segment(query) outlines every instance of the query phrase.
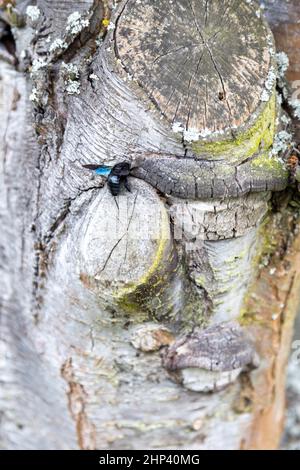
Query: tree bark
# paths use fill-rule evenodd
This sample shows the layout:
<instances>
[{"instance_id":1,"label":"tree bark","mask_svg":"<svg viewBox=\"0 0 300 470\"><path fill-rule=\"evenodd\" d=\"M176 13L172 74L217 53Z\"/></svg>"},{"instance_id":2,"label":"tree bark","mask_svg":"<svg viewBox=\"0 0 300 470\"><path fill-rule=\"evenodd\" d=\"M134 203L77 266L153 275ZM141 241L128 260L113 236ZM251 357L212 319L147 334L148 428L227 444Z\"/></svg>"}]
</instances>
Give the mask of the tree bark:
<instances>
[{"instance_id":1,"label":"tree bark","mask_svg":"<svg viewBox=\"0 0 300 470\"><path fill-rule=\"evenodd\" d=\"M291 121L277 99L276 80L277 69L273 36L256 2L180 0L176 2L149 0L60 2L36 1L2 2L0 67L1 89L0 245L1 371L1 447L13 449L274 449L279 445L284 415L284 378L300 284L299 273L298 195L295 185L286 190L290 177L284 160L286 149L291 146ZM87 164L112 166L125 160L131 164L130 193L121 185L119 196L113 198L105 179L82 167Z\"/></svg>"}]
</instances>

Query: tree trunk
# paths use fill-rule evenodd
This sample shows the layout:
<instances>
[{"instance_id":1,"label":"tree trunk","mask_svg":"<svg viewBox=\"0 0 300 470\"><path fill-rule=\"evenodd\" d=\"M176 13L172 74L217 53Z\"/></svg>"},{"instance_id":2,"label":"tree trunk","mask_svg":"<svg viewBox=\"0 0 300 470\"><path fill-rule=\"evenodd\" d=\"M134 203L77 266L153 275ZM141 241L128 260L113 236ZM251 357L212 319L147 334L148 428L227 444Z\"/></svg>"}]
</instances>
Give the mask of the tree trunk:
<instances>
[{"instance_id":1,"label":"tree trunk","mask_svg":"<svg viewBox=\"0 0 300 470\"><path fill-rule=\"evenodd\" d=\"M273 449L278 446L283 426L285 373L300 285L298 217L298 190L290 183L284 152L291 146L291 120L279 103L276 88L277 66L273 36L256 2L183 0L70 1L37 1L1 2L0 96L1 132L0 203L1 413L1 448L21 449ZM126 161L131 165L128 192L120 178L120 193L114 198L105 179L82 165L110 166Z\"/></svg>"}]
</instances>

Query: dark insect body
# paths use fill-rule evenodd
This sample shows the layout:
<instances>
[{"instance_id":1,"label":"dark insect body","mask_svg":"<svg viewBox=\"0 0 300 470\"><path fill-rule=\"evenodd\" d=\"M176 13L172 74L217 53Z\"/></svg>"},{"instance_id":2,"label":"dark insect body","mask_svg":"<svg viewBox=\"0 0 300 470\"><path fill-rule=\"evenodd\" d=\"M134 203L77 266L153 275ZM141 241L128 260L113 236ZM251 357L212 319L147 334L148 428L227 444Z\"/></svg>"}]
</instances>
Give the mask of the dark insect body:
<instances>
[{"instance_id":1,"label":"dark insect body","mask_svg":"<svg viewBox=\"0 0 300 470\"><path fill-rule=\"evenodd\" d=\"M109 187L110 191L113 196L118 196L123 186L130 192L130 188L128 180L128 176L130 175L130 164L127 162L122 162L117 164L112 167L102 166L90 164L86 165L83 165L83 167L94 171L97 175L107 176L107 183Z\"/></svg>"}]
</instances>

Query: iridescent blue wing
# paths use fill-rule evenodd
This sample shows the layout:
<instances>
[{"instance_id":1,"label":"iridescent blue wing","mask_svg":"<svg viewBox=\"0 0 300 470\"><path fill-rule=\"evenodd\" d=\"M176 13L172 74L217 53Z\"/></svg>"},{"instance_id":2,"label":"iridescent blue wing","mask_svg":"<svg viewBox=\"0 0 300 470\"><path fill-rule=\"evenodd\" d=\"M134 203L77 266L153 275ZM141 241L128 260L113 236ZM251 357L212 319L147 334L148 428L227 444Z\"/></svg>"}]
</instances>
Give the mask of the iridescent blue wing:
<instances>
[{"instance_id":1,"label":"iridescent blue wing","mask_svg":"<svg viewBox=\"0 0 300 470\"><path fill-rule=\"evenodd\" d=\"M94 171L96 174L108 177L111 172L112 168L107 166L102 166L90 164L86 164L88 165L83 165L83 167Z\"/></svg>"},{"instance_id":2,"label":"iridescent blue wing","mask_svg":"<svg viewBox=\"0 0 300 470\"><path fill-rule=\"evenodd\" d=\"M99 168L95 169L95 173L99 175L105 176L109 176L109 173L110 175L112 169L108 167L103 166L101 167L97 167Z\"/></svg>"}]
</instances>

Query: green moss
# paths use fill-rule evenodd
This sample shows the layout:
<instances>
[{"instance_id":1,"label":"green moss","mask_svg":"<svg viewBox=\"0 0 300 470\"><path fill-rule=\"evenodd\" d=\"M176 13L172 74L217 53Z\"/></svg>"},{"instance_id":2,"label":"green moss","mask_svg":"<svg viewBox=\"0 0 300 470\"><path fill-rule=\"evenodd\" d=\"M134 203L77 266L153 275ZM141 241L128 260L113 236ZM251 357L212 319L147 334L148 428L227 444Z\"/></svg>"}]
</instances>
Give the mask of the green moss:
<instances>
[{"instance_id":1,"label":"green moss","mask_svg":"<svg viewBox=\"0 0 300 470\"><path fill-rule=\"evenodd\" d=\"M278 248L278 240L273 229L271 223L270 218L266 218L263 224L261 225L259 233L258 242L257 244L260 248L256 258L254 261L255 264L254 267L261 264L266 264L262 263L265 258L270 259L270 258Z\"/></svg>"},{"instance_id":2,"label":"green moss","mask_svg":"<svg viewBox=\"0 0 300 470\"><path fill-rule=\"evenodd\" d=\"M244 327L252 325L263 325L264 323L262 319L258 318L256 312L245 307L240 311L240 315L238 319L239 324ZM247 296L245 300L247 303Z\"/></svg>"},{"instance_id":3,"label":"green moss","mask_svg":"<svg viewBox=\"0 0 300 470\"><path fill-rule=\"evenodd\" d=\"M206 274L203 274L196 276L194 280L195 284L199 287L204 288L206 290L208 290L210 286L210 282L205 275Z\"/></svg>"},{"instance_id":4,"label":"green moss","mask_svg":"<svg viewBox=\"0 0 300 470\"><path fill-rule=\"evenodd\" d=\"M256 158L251 162L251 172L260 174L262 173L267 174L265 173L272 174L273 179L275 177L282 179L288 179L288 171L276 156L272 156L269 152L264 152Z\"/></svg>"},{"instance_id":5,"label":"green moss","mask_svg":"<svg viewBox=\"0 0 300 470\"><path fill-rule=\"evenodd\" d=\"M269 149L273 143L275 133L276 111L276 95L274 90L273 96L266 105L263 111L250 129L243 133L237 134L237 138L218 142L203 142L203 140L196 142L192 145L192 148L195 153L200 155L207 154L208 156L213 158L219 156L228 157L228 159L246 158L250 157L256 153L261 149Z\"/></svg>"},{"instance_id":6,"label":"green moss","mask_svg":"<svg viewBox=\"0 0 300 470\"><path fill-rule=\"evenodd\" d=\"M25 17L16 9L13 0L6 5L5 12L9 21L9 23L17 28L21 28L21 27L25 26Z\"/></svg>"},{"instance_id":7,"label":"green moss","mask_svg":"<svg viewBox=\"0 0 300 470\"><path fill-rule=\"evenodd\" d=\"M169 270L174 262L174 254L170 247L169 219L166 212L162 224L162 231L160 240L158 242L157 249L149 268L137 282L128 284L123 288L118 287L115 299L116 305L124 311L130 314L134 314L138 316L140 321L141 317L147 317L147 312L152 311L151 303L156 302L155 308L159 309L159 303L161 300L162 291L167 287L170 274L166 272L166 265ZM170 255L166 258L166 254L170 249Z\"/></svg>"},{"instance_id":8,"label":"green moss","mask_svg":"<svg viewBox=\"0 0 300 470\"><path fill-rule=\"evenodd\" d=\"M117 306L124 312L134 316L135 321L140 322L149 319L153 320L158 319L162 316L166 319L172 312L174 307L172 299L172 281L178 274L177 269L170 269L170 266L176 267L177 261L173 251L170 260L170 265L163 256L163 252L158 263L158 257L147 274L141 280L141 282L134 285L128 286L122 290L118 289L115 301ZM155 266L155 270L152 270L153 266ZM166 265L168 270L166 272Z\"/></svg>"},{"instance_id":9,"label":"green moss","mask_svg":"<svg viewBox=\"0 0 300 470\"><path fill-rule=\"evenodd\" d=\"M278 241L275 235L275 227L272 226L272 219L267 216L260 226L257 241L257 252L252 261L252 267L253 273L257 273L260 268L269 264L269 260L278 248ZM262 320L256 316L256 311L250 310L248 306L254 302L250 302L250 297L253 292L253 286L250 286L246 295L243 303L244 307L240 311L239 323L243 326L254 324L263 324Z\"/></svg>"}]
</instances>

